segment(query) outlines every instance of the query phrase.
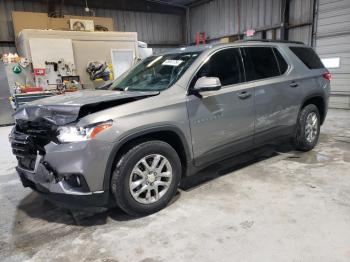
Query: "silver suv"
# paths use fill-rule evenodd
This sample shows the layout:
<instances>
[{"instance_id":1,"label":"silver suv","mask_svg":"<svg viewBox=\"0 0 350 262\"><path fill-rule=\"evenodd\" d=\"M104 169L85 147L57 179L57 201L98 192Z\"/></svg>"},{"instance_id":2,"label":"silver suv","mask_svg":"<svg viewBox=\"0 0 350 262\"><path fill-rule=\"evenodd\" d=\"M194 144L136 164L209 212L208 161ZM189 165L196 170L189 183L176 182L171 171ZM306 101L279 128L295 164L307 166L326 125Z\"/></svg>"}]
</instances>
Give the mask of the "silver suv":
<instances>
[{"instance_id":1,"label":"silver suv","mask_svg":"<svg viewBox=\"0 0 350 262\"><path fill-rule=\"evenodd\" d=\"M262 145L281 137L290 137L298 150L305 151L311 150L317 143L321 125L326 117L331 77L312 48L296 42L247 41L230 44L180 48L163 54L150 57L140 62L112 83L108 90L86 91L56 96L26 104L15 112L16 124L10 135L13 151L18 160L17 170L24 186L28 186L55 201L63 201L72 205L102 207L115 203L126 212L132 215L142 215L158 211L166 206L175 194L181 178L189 175L217 161Z\"/></svg>"}]
</instances>

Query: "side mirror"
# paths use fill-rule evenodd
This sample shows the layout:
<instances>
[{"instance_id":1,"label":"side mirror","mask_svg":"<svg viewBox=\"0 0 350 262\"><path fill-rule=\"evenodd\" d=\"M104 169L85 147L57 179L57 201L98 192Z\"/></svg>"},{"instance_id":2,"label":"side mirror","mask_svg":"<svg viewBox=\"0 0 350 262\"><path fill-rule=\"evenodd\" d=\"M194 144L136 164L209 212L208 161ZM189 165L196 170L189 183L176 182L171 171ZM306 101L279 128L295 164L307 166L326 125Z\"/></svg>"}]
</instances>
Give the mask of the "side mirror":
<instances>
[{"instance_id":1,"label":"side mirror","mask_svg":"<svg viewBox=\"0 0 350 262\"><path fill-rule=\"evenodd\" d=\"M202 77L198 79L197 80L194 86L193 90L197 92L214 91L220 90L221 88L221 83L219 78L215 77Z\"/></svg>"}]
</instances>

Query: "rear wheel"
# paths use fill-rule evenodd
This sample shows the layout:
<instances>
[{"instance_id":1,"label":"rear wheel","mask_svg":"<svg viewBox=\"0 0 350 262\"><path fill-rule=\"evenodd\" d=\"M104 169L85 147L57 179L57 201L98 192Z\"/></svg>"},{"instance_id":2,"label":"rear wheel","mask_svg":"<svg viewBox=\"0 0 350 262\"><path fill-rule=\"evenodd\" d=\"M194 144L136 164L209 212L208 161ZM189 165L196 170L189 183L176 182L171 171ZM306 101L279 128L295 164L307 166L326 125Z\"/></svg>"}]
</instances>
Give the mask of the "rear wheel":
<instances>
[{"instance_id":1,"label":"rear wheel","mask_svg":"<svg viewBox=\"0 0 350 262\"><path fill-rule=\"evenodd\" d=\"M302 109L299 115L297 124L296 133L294 139L294 145L297 150L306 151L312 150L314 148L318 141L320 130L320 116L318 108L313 104L309 104Z\"/></svg>"},{"instance_id":2,"label":"rear wheel","mask_svg":"<svg viewBox=\"0 0 350 262\"><path fill-rule=\"evenodd\" d=\"M162 141L155 140L141 143L135 146L125 153L119 160L113 173L111 183L111 190L119 207L127 213L131 215L144 215L156 212L165 207L170 201L175 194L180 181L181 173L181 163L176 151L168 144Z\"/></svg>"}]
</instances>

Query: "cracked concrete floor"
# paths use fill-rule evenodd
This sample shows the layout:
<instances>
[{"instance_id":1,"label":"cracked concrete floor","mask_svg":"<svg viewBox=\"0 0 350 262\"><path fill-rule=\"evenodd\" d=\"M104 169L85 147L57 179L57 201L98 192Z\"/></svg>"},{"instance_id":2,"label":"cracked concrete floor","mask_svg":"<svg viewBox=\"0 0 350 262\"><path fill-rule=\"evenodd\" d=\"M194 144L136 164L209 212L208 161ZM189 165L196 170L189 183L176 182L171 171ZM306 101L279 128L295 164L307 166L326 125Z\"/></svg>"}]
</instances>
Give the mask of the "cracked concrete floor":
<instances>
[{"instance_id":1,"label":"cracked concrete floor","mask_svg":"<svg viewBox=\"0 0 350 262\"><path fill-rule=\"evenodd\" d=\"M116 208L100 213L90 213L59 208L43 199L37 194L28 189L23 188L14 170L16 162L10 153L7 137L10 127L0 128L0 143L2 147L0 155L0 261L157 261L333 261L350 261L350 111L338 110L331 110L323 127L319 145L313 151L306 153L291 151L287 148L269 147L257 150L211 167L193 177L184 180L177 196L171 205L162 211L147 217L132 219Z\"/></svg>"}]
</instances>

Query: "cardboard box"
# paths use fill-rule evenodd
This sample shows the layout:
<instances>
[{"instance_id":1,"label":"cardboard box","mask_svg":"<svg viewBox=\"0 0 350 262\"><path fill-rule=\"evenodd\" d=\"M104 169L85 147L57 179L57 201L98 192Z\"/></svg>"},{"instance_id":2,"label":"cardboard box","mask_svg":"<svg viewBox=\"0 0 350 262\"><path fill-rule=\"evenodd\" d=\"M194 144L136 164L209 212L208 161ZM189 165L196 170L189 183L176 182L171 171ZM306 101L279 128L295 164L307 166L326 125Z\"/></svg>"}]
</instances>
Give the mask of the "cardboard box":
<instances>
[{"instance_id":1,"label":"cardboard box","mask_svg":"<svg viewBox=\"0 0 350 262\"><path fill-rule=\"evenodd\" d=\"M61 30L69 30L69 20L62 18L49 18L48 21L48 29Z\"/></svg>"},{"instance_id":2,"label":"cardboard box","mask_svg":"<svg viewBox=\"0 0 350 262\"><path fill-rule=\"evenodd\" d=\"M19 32L23 29L47 29L48 27L48 17L46 13L26 12L12 11L12 16L15 35L17 37Z\"/></svg>"},{"instance_id":3,"label":"cardboard box","mask_svg":"<svg viewBox=\"0 0 350 262\"><path fill-rule=\"evenodd\" d=\"M17 37L20 31L24 29L39 29L46 30L44 29L63 30L70 30L69 20L72 19L93 20L95 26L98 25L102 26L108 29L108 31L114 31L114 23L112 18L104 17L95 17L75 16L67 15L62 18L54 18L48 17L46 13L28 12L12 11L12 16L15 35Z\"/></svg>"},{"instance_id":4,"label":"cardboard box","mask_svg":"<svg viewBox=\"0 0 350 262\"><path fill-rule=\"evenodd\" d=\"M94 22L93 20L85 19L69 19L70 25L70 30L81 31L94 31Z\"/></svg>"},{"instance_id":5,"label":"cardboard box","mask_svg":"<svg viewBox=\"0 0 350 262\"><path fill-rule=\"evenodd\" d=\"M71 19L78 19L89 20L93 20L95 25L100 25L105 27L109 30L107 31L117 31L116 27L115 29L114 27L114 23L112 18L104 17L97 17L79 16L69 15L65 15L64 18L68 20Z\"/></svg>"}]
</instances>

